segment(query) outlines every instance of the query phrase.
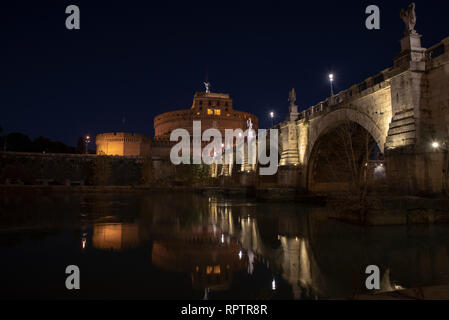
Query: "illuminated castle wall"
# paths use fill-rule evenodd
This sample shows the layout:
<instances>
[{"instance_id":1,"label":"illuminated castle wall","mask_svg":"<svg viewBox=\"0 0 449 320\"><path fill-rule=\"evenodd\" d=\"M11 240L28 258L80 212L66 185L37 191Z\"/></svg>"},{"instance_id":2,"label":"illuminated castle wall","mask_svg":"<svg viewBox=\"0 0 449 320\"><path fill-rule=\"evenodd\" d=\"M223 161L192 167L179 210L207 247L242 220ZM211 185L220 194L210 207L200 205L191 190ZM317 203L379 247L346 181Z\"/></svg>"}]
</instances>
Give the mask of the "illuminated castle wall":
<instances>
[{"instance_id":1,"label":"illuminated castle wall","mask_svg":"<svg viewBox=\"0 0 449 320\"><path fill-rule=\"evenodd\" d=\"M202 131L211 128L219 129L224 138L225 129L238 129L247 130L247 120L251 120L253 125L253 129L257 130L258 126L258 118L254 115L246 112L238 111L233 109L233 101L228 94L204 92L195 93L192 105L190 109L172 111L157 115L154 120L155 140L169 140L171 131L179 128L183 128L188 130L192 135L192 129L193 121L201 120Z\"/></svg>"},{"instance_id":2,"label":"illuminated castle wall","mask_svg":"<svg viewBox=\"0 0 449 320\"><path fill-rule=\"evenodd\" d=\"M104 133L96 135L97 154L100 155L123 156L145 156L150 154L150 150L151 140L150 138L140 134L126 133Z\"/></svg>"}]
</instances>

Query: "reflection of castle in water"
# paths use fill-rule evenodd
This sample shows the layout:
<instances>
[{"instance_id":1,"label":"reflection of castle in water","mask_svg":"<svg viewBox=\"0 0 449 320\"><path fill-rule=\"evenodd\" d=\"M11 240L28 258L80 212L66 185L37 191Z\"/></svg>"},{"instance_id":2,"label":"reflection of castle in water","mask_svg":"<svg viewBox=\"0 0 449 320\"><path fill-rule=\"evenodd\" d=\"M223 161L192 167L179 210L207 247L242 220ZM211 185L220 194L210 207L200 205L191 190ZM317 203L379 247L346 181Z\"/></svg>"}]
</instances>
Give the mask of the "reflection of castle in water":
<instances>
[{"instance_id":1,"label":"reflection of castle in water","mask_svg":"<svg viewBox=\"0 0 449 320\"><path fill-rule=\"evenodd\" d=\"M106 250L113 250L120 251L120 250L138 247L140 243L139 232L139 228L138 224L132 223L98 223L93 225L92 245L94 248Z\"/></svg>"},{"instance_id":2,"label":"reflection of castle in water","mask_svg":"<svg viewBox=\"0 0 449 320\"><path fill-rule=\"evenodd\" d=\"M229 237L225 237L218 228L208 227L202 228L194 228L190 231L186 231L178 233L169 238L155 240L153 244L152 257L152 261L153 265L169 271L190 273L194 289L201 289L224 290L229 289L232 282L233 272L244 270L248 267L248 257L242 253L242 249L236 241Z\"/></svg>"},{"instance_id":3,"label":"reflection of castle in water","mask_svg":"<svg viewBox=\"0 0 449 320\"><path fill-rule=\"evenodd\" d=\"M438 239L430 234L411 232L416 229L407 228L407 234L398 234L397 229L375 230L367 231L359 228L320 220L316 211L302 214L284 209L280 206L271 206L266 211L260 204L222 201L210 198L208 202L196 197L188 208L178 205L182 201L162 202L145 200L141 203L142 213L138 223L94 223L92 235L92 247L103 250L123 250L142 246L150 236L153 241L152 264L166 271L188 273L195 289L229 290L237 272L253 273L256 262L265 264L275 275L276 280L279 276L289 284L295 298L336 297L347 297L364 291L365 267L371 264L379 265L383 278L381 285L384 292L403 287L425 286L449 283L449 240L445 234ZM108 209L95 217L114 217ZM429 243L421 241L429 235Z\"/></svg>"}]
</instances>

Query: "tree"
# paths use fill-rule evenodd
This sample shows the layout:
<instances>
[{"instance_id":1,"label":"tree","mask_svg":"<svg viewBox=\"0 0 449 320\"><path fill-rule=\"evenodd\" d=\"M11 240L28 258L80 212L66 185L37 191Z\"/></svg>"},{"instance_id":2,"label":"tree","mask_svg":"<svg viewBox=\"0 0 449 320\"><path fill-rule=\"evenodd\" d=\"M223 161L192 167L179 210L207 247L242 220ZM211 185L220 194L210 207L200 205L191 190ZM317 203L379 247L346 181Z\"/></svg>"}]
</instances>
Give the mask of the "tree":
<instances>
[{"instance_id":1,"label":"tree","mask_svg":"<svg viewBox=\"0 0 449 320\"><path fill-rule=\"evenodd\" d=\"M76 149L76 153L79 154L84 154L85 152L85 144L84 139L82 136L78 138Z\"/></svg>"},{"instance_id":2,"label":"tree","mask_svg":"<svg viewBox=\"0 0 449 320\"><path fill-rule=\"evenodd\" d=\"M31 141L29 137L21 133L11 133L3 137L6 139L7 143L7 149L8 151L21 152L31 152L32 150L32 145Z\"/></svg>"},{"instance_id":3,"label":"tree","mask_svg":"<svg viewBox=\"0 0 449 320\"><path fill-rule=\"evenodd\" d=\"M0 149L1 147L0 151L6 151L6 137L2 136L3 130L2 126L0 126Z\"/></svg>"},{"instance_id":4,"label":"tree","mask_svg":"<svg viewBox=\"0 0 449 320\"><path fill-rule=\"evenodd\" d=\"M360 223L365 223L367 210L372 206L367 200L369 181L367 172L369 161L373 154L376 143L368 131L356 123L348 121L340 124L338 127L321 137L318 143L314 162L317 168L314 168L314 179L319 182L330 183L338 183L340 192L342 194L346 193L346 202L338 204L336 209L341 210L359 212Z\"/></svg>"}]
</instances>

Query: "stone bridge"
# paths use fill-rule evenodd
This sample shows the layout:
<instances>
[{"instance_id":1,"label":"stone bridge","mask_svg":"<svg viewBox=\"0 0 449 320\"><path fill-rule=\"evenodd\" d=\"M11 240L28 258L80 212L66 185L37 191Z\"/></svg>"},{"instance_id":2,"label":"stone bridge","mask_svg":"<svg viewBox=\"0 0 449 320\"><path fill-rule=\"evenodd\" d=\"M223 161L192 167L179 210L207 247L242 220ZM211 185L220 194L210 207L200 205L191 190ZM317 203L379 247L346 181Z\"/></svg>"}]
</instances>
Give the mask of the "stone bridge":
<instances>
[{"instance_id":1,"label":"stone bridge","mask_svg":"<svg viewBox=\"0 0 449 320\"><path fill-rule=\"evenodd\" d=\"M300 112L295 104L296 94L291 94L289 112L286 120L274 127L280 130L279 147L281 154L278 183L285 186L300 186L311 191L328 191L341 188L340 181L333 181L322 162L326 149L342 148L342 145L326 143L337 134L335 130L344 123L356 124L373 139L383 160L387 185L392 191L409 194L438 193L446 191L448 162L447 154L449 131L449 37L429 49L421 48L421 35L412 30L401 41L401 51L393 60L393 66L319 103ZM328 176L327 182L317 181L316 176Z\"/></svg>"}]
</instances>

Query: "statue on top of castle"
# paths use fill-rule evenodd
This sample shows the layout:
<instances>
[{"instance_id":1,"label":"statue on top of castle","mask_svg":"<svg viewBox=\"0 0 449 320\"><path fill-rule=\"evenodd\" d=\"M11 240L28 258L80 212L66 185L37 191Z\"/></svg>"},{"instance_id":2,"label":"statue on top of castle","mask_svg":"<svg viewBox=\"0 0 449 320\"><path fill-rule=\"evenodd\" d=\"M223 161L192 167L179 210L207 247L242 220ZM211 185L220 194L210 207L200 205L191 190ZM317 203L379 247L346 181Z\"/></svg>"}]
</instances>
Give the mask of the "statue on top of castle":
<instances>
[{"instance_id":1,"label":"statue on top of castle","mask_svg":"<svg viewBox=\"0 0 449 320\"><path fill-rule=\"evenodd\" d=\"M210 89L211 85L209 82L204 82L205 87L206 89L206 93L210 93Z\"/></svg>"},{"instance_id":2,"label":"statue on top of castle","mask_svg":"<svg viewBox=\"0 0 449 320\"><path fill-rule=\"evenodd\" d=\"M417 21L417 19L415 10L416 6L414 2L412 2L406 10L402 8L400 15L405 24L406 28L405 33L407 35L416 34L416 30L414 29Z\"/></svg>"}]
</instances>

